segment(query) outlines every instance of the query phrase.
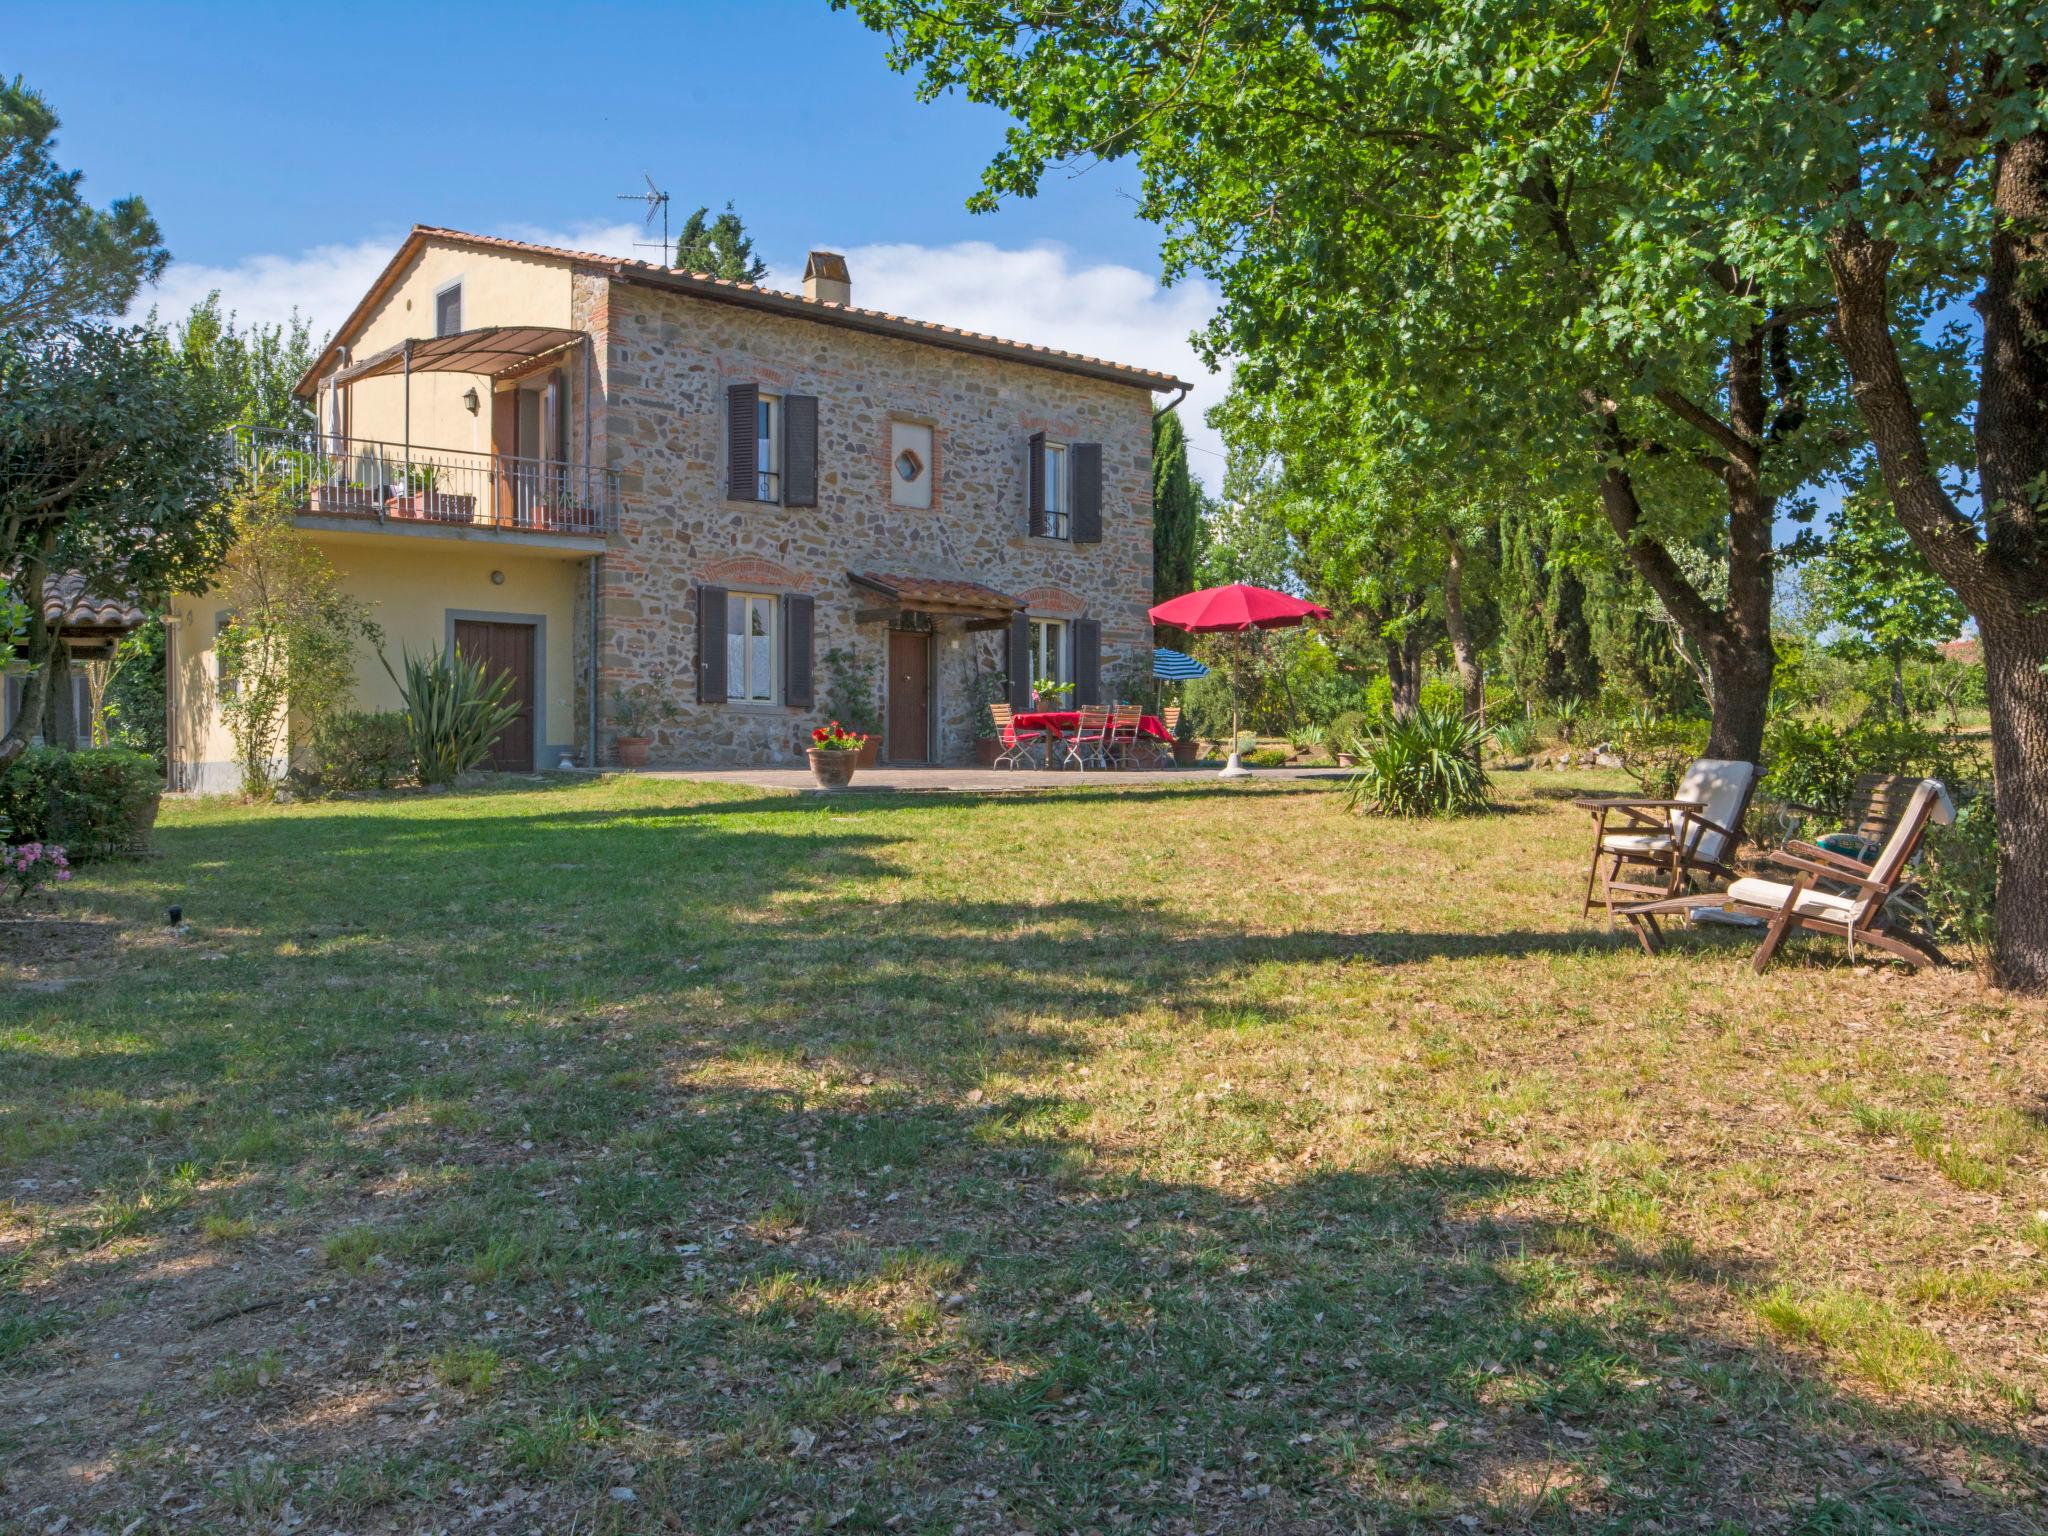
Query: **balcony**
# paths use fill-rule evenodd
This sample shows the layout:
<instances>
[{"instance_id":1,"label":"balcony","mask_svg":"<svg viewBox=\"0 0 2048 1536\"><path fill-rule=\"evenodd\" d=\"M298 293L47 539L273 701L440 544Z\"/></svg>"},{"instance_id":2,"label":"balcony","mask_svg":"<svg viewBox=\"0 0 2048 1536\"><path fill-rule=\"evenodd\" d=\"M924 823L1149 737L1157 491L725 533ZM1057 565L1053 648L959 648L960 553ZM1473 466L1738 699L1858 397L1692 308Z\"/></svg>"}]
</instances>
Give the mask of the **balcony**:
<instances>
[{"instance_id":1,"label":"balcony","mask_svg":"<svg viewBox=\"0 0 2048 1536\"><path fill-rule=\"evenodd\" d=\"M236 465L260 485L282 489L296 512L311 517L359 520L369 524L597 538L616 532L619 500L618 472L548 460L334 437L314 431L238 428L232 433Z\"/></svg>"}]
</instances>

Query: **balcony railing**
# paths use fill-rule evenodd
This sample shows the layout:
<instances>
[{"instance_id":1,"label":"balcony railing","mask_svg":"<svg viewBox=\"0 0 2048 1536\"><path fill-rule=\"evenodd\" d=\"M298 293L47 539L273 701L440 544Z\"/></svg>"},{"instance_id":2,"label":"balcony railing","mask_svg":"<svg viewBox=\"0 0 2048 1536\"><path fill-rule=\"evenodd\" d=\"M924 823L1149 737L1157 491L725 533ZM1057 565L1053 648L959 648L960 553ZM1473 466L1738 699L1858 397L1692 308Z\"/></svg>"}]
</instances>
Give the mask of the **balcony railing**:
<instances>
[{"instance_id":1,"label":"balcony railing","mask_svg":"<svg viewBox=\"0 0 2048 1536\"><path fill-rule=\"evenodd\" d=\"M340 438L316 432L239 427L233 434L237 463L260 483L282 489L295 506L309 515L575 535L606 535L617 529L618 472L540 459Z\"/></svg>"}]
</instances>

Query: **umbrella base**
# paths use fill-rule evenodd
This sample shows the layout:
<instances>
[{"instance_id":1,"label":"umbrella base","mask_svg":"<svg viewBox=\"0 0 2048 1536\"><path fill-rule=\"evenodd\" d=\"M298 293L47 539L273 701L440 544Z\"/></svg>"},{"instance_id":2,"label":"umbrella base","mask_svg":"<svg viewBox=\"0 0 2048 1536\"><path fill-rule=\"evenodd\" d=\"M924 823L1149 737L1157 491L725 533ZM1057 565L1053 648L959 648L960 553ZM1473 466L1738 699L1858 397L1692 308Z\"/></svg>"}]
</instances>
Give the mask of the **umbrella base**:
<instances>
[{"instance_id":1,"label":"umbrella base","mask_svg":"<svg viewBox=\"0 0 2048 1536\"><path fill-rule=\"evenodd\" d=\"M1229 779L1250 776L1251 770L1243 765L1237 752L1233 751L1218 776L1225 779Z\"/></svg>"}]
</instances>

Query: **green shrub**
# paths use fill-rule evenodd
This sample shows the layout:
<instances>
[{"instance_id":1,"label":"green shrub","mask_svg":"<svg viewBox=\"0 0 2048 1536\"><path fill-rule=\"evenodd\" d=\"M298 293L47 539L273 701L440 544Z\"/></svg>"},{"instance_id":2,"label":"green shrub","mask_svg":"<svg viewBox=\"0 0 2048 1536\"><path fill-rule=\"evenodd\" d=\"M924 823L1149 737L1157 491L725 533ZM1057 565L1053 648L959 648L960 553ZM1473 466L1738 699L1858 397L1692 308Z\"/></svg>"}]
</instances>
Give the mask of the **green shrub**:
<instances>
[{"instance_id":1,"label":"green shrub","mask_svg":"<svg viewBox=\"0 0 2048 1536\"><path fill-rule=\"evenodd\" d=\"M1759 788L1765 797L1838 811L1850 796L1857 778L1866 773L1892 773L1939 778L1953 789L1983 781L1988 775L1980 745L1952 730L1932 730L1911 723L1887 719L1867 719L1845 729L1817 720L1778 716L1769 723L1764 746L1765 772Z\"/></svg>"},{"instance_id":2,"label":"green shrub","mask_svg":"<svg viewBox=\"0 0 2048 1536\"><path fill-rule=\"evenodd\" d=\"M1514 714L1492 727L1492 736L1497 749L1504 757L1523 758L1533 754L1539 741L1535 722L1522 715Z\"/></svg>"},{"instance_id":3,"label":"green shrub","mask_svg":"<svg viewBox=\"0 0 2048 1536\"><path fill-rule=\"evenodd\" d=\"M1708 723L1702 720L1661 718L1641 709L1613 723L1607 735L1625 770L1648 797L1671 798L1688 764L1703 753L1708 733Z\"/></svg>"},{"instance_id":4,"label":"green shrub","mask_svg":"<svg viewBox=\"0 0 2048 1536\"><path fill-rule=\"evenodd\" d=\"M1408 718L1389 720L1363 743L1361 761L1347 787L1347 806L1400 816L1443 816L1465 814L1486 808L1491 787L1482 759L1489 733L1459 712L1425 709Z\"/></svg>"},{"instance_id":5,"label":"green shrub","mask_svg":"<svg viewBox=\"0 0 2048 1536\"><path fill-rule=\"evenodd\" d=\"M1994 931L1993 901L1997 860L1997 836L1993 795L1988 791L1960 798L1954 824L1930 826L1924 847L1921 874L1927 914L1941 936L1954 939L1980 954L1990 949Z\"/></svg>"},{"instance_id":6,"label":"green shrub","mask_svg":"<svg viewBox=\"0 0 2048 1536\"><path fill-rule=\"evenodd\" d=\"M1355 753L1361 750L1360 743L1367 733L1370 723L1361 711L1347 710L1334 717L1329 726L1327 737L1329 747L1334 752Z\"/></svg>"},{"instance_id":7,"label":"green shrub","mask_svg":"<svg viewBox=\"0 0 2048 1536\"><path fill-rule=\"evenodd\" d=\"M1271 747L1254 750L1244 755L1241 760L1245 765L1256 768L1271 768L1283 766L1289 761L1290 753L1284 748Z\"/></svg>"},{"instance_id":8,"label":"green shrub","mask_svg":"<svg viewBox=\"0 0 2048 1536\"><path fill-rule=\"evenodd\" d=\"M1315 755L1323 749L1327 740L1327 732L1323 726L1310 722L1296 727L1291 734L1291 738L1296 748L1305 755Z\"/></svg>"},{"instance_id":9,"label":"green shrub","mask_svg":"<svg viewBox=\"0 0 2048 1536\"><path fill-rule=\"evenodd\" d=\"M321 788L328 792L353 792L389 789L413 769L406 713L398 711L369 712L349 711L328 716L316 726L311 744L315 775Z\"/></svg>"},{"instance_id":10,"label":"green shrub","mask_svg":"<svg viewBox=\"0 0 2048 1536\"><path fill-rule=\"evenodd\" d=\"M509 671L489 679L483 661L465 662L458 647L450 653L404 654L405 678L392 674L405 700L408 744L422 784L443 786L486 760L493 740L520 715L519 705L509 697L515 682Z\"/></svg>"},{"instance_id":11,"label":"green shrub","mask_svg":"<svg viewBox=\"0 0 2048 1536\"><path fill-rule=\"evenodd\" d=\"M0 775L0 817L10 825L9 839L18 842L53 842L65 847L73 862L143 850L156 817L163 788L158 768L147 756L120 748L98 748L78 751L42 746L28 749Z\"/></svg>"}]
</instances>

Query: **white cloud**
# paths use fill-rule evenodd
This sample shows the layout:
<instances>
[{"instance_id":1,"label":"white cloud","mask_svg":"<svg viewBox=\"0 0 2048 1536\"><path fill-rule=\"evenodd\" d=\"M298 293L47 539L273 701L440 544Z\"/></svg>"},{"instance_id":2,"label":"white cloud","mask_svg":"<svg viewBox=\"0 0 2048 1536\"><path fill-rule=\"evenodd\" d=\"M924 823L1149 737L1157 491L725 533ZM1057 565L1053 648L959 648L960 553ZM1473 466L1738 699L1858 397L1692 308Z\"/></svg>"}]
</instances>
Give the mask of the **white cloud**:
<instances>
[{"instance_id":1,"label":"white cloud","mask_svg":"<svg viewBox=\"0 0 2048 1536\"><path fill-rule=\"evenodd\" d=\"M1197 280L1168 291L1139 269L1119 264L1079 265L1068 250L1050 244L1012 250L977 241L938 246L881 243L846 250L857 305L1174 373L1196 385L1180 409L1189 434L1192 468L1199 479L1216 490L1222 477L1221 441L1201 417L1224 394L1229 375L1207 373L1188 338L1214 311L1214 286ZM138 315L154 306L165 320L175 320L214 290L243 323L279 323L296 309L321 337L338 325L402 242L403 229L355 242L321 246L293 254L255 254L229 265L176 264L134 306ZM607 254L646 257L640 225L623 223L556 230L520 226L500 231L513 238ZM801 265L772 267L767 281L772 287L801 290Z\"/></svg>"}]
</instances>

